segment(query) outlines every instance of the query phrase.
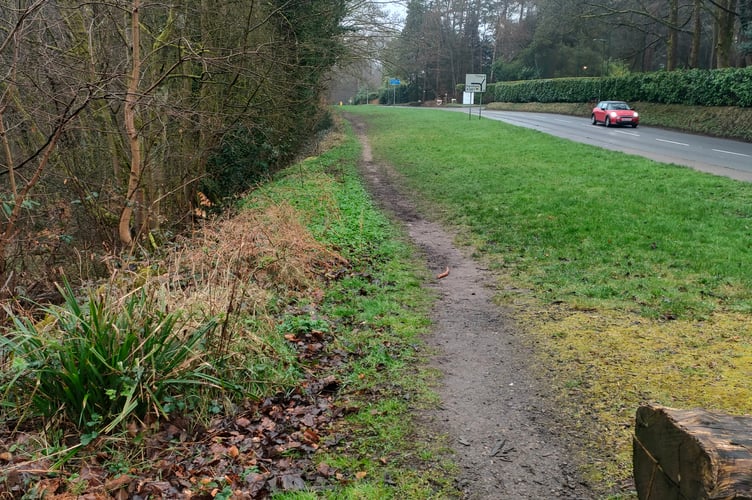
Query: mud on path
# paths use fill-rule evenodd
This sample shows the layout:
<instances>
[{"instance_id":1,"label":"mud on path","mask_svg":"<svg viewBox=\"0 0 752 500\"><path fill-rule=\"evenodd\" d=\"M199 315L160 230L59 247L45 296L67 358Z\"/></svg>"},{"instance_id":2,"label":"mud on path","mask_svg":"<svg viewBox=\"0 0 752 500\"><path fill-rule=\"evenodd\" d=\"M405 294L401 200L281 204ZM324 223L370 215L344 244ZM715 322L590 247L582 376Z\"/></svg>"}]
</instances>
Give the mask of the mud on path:
<instances>
[{"instance_id":1,"label":"mud on path","mask_svg":"<svg viewBox=\"0 0 752 500\"><path fill-rule=\"evenodd\" d=\"M374 163L366 133L367 125L360 117L348 116L362 144L361 174L376 203L403 226L437 276L449 267L449 275L428 284L436 290L438 297L433 314L433 332L425 340L435 353L431 362L443 375L437 391L441 399L440 408L420 417L434 432L447 435L459 468L458 486L466 499L505 499L596 498L589 488L578 480L575 463L569 454L553 404L545 398L543 381L536 379L529 367L534 361L533 353L524 343L507 311L493 303L493 276L453 244L453 235L437 223L422 217L407 193L401 192L397 174L387 165Z\"/></svg>"}]
</instances>

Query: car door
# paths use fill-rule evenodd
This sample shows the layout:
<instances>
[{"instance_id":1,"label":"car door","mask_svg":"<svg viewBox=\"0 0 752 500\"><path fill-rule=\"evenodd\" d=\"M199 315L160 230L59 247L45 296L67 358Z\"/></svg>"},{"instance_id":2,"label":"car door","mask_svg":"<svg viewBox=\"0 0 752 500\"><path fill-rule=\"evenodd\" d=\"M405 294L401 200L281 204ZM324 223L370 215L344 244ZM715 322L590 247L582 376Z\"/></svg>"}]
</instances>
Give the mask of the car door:
<instances>
[{"instance_id":1,"label":"car door","mask_svg":"<svg viewBox=\"0 0 752 500\"><path fill-rule=\"evenodd\" d=\"M606 107L606 103L604 102L599 102L596 107L594 111L594 113L596 120L600 122L604 122L606 113L605 109Z\"/></svg>"}]
</instances>

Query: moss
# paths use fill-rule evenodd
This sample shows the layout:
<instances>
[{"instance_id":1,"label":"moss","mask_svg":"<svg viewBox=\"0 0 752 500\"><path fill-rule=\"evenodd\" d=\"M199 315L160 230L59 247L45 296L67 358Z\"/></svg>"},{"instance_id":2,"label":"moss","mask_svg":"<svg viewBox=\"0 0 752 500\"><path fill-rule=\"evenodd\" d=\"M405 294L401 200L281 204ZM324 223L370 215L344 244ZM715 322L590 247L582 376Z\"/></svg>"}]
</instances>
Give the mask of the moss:
<instances>
[{"instance_id":1,"label":"moss","mask_svg":"<svg viewBox=\"0 0 752 500\"><path fill-rule=\"evenodd\" d=\"M568 432L585 440L582 450L588 450L586 477L594 484L617 485L631 478L632 440L635 411L640 404L654 402L673 407L691 408L698 407L735 414L752 414L752 333L748 316L732 313L717 313L702 321L664 321L649 319L628 312L603 309L578 310L564 304L540 308L529 303L517 318L537 347L542 375L553 382L552 397L569 418L564 419Z\"/></svg>"}]
</instances>

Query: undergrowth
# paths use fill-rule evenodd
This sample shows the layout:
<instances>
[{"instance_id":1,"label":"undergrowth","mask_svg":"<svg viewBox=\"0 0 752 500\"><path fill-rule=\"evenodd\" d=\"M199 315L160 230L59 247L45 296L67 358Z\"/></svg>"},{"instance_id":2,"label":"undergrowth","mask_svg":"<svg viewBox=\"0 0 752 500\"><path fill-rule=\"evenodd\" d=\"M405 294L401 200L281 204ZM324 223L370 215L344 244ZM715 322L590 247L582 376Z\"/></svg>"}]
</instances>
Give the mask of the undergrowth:
<instances>
[{"instance_id":1,"label":"undergrowth","mask_svg":"<svg viewBox=\"0 0 752 500\"><path fill-rule=\"evenodd\" d=\"M14 317L14 327L4 336L0 336L0 346L6 358L2 381L4 418L17 420L17 425L25 425L27 419L41 418L48 425L71 426L81 433L81 444L87 444L100 433L108 433L124 423L134 419L144 421L152 410L159 417L169 415L168 399L182 393L186 386L205 385L221 389L225 384L216 374L214 366L204 361L206 346L217 328L216 318L202 318L192 324L191 318L181 318L180 312L168 312L162 302L142 288L118 300L104 294L79 301L69 283L65 283L62 292L64 305L44 307L45 318L37 322L27 318Z\"/></svg>"}]
</instances>

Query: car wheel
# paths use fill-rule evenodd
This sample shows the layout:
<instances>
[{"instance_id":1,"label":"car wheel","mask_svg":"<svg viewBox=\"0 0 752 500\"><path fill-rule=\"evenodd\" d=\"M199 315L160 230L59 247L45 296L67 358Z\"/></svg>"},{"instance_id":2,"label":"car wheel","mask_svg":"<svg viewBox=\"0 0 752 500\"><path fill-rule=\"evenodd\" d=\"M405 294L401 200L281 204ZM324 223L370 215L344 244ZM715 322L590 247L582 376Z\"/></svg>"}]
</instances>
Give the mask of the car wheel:
<instances>
[{"instance_id":1,"label":"car wheel","mask_svg":"<svg viewBox=\"0 0 752 500\"><path fill-rule=\"evenodd\" d=\"M591 117L591 121L592 125L596 125L597 123L597 122L596 118L594 114L592 114Z\"/></svg>"},{"instance_id":2,"label":"car wheel","mask_svg":"<svg viewBox=\"0 0 752 500\"><path fill-rule=\"evenodd\" d=\"M632 124L632 128L637 128L638 124Z\"/></svg>"},{"instance_id":3,"label":"car wheel","mask_svg":"<svg viewBox=\"0 0 752 500\"><path fill-rule=\"evenodd\" d=\"M605 125L606 127L610 127L611 125L610 118L607 116L605 119Z\"/></svg>"}]
</instances>

